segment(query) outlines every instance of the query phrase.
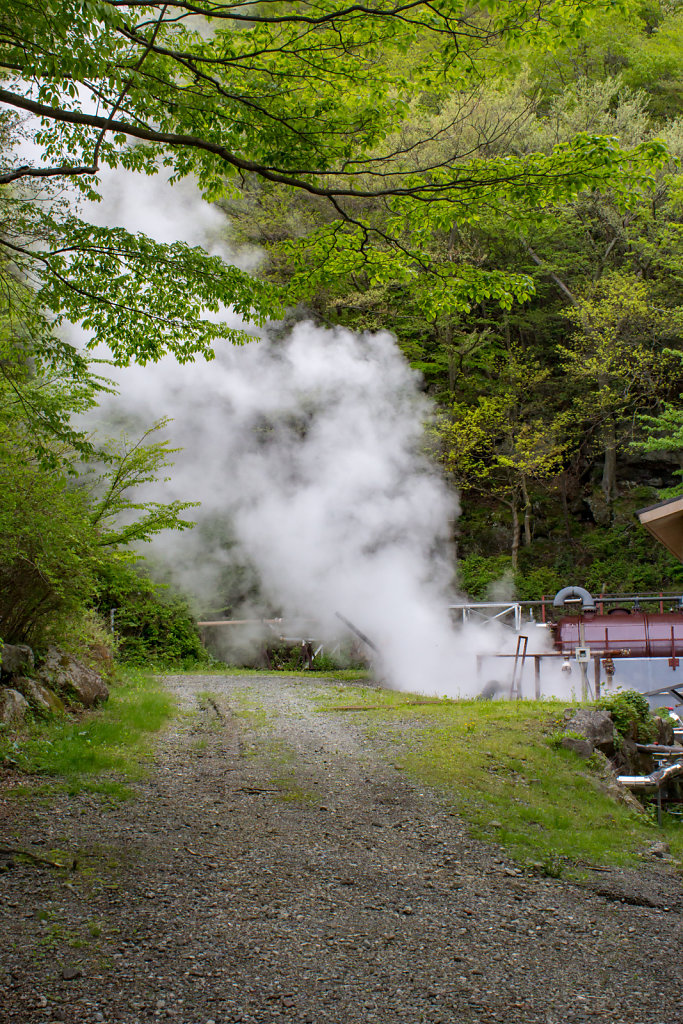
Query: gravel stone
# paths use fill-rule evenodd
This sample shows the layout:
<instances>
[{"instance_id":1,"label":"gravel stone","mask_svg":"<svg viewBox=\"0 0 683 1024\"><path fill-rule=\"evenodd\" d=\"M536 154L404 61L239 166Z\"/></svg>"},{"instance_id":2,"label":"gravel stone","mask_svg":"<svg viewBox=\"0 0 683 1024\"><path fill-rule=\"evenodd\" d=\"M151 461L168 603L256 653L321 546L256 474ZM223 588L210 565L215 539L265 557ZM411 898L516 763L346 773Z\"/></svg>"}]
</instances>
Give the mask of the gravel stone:
<instances>
[{"instance_id":1,"label":"gravel stone","mask_svg":"<svg viewBox=\"0 0 683 1024\"><path fill-rule=\"evenodd\" d=\"M121 803L88 794L8 799L6 790L24 778L0 776L0 837L6 844L69 852L78 868L67 873L20 860L0 877L0 1024L148 1024L154 1020L177 1024L269 1024L286 1020L323 1024L439 1024L678 1024L680 1011L683 887L666 860L648 857L639 871L601 871L581 885L520 872L499 847L475 840L438 794L411 781L389 762L380 735L367 736L360 715L316 711L314 678L251 676L167 676L183 712L161 738L148 774L135 785L136 799ZM66 982L76 958L80 975Z\"/></svg>"}]
</instances>

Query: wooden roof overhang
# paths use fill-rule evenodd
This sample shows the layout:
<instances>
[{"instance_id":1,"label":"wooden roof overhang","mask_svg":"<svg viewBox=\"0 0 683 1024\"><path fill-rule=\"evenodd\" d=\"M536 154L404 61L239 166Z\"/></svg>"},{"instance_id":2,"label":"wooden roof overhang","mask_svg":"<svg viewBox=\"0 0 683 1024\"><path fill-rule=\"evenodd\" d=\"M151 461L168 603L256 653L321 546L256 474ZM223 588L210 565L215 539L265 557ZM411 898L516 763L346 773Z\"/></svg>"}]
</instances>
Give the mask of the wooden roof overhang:
<instances>
[{"instance_id":1,"label":"wooden roof overhang","mask_svg":"<svg viewBox=\"0 0 683 1024\"><path fill-rule=\"evenodd\" d=\"M636 513L642 525L681 562L683 562L683 494L673 498L645 508Z\"/></svg>"}]
</instances>

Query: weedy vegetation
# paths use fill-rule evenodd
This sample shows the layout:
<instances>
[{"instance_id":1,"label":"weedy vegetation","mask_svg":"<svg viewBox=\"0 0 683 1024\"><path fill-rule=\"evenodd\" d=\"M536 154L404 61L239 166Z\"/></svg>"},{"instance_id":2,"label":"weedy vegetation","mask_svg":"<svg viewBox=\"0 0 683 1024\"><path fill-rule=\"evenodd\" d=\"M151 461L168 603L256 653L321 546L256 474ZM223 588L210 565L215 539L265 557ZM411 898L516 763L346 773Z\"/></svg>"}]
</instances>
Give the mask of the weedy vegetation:
<instances>
[{"instance_id":1,"label":"weedy vegetation","mask_svg":"<svg viewBox=\"0 0 683 1024\"><path fill-rule=\"evenodd\" d=\"M85 713L76 720L64 718L29 726L26 733L18 738L0 737L0 760L17 768L24 774L45 780L49 788L63 789L72 794L83 790L100 793L116 798L125 798L131 794L127 784L140 777L145 771L145 760L151 752L153 738L175 711L173 699L151 675L129 668L120 672L118 681L112 685L109 699L102 708Z\"/></svg>"},{"instance_id":2,"label":"weedy vegetation","mask_svg":"<svg viewBox=\"0 0 683 1024\"><path fill-rule=\"evenodd\" d=\"M589 865L635 866L643 852L663 835L676 861L683 860L683 827L665 814L662 830L647 811L642 814L615 799L608 791L604 757L585 760L559 746L558 736L564 736L562 714L567 702L447 700L421 704L419 695L355 688L351 696L347 688L339 687L313 697L319 711L354 710L361 714L368 733L384 737L386 757L414 777L438 789L468 824L476 837L497 843L523 865L552 876L581 874Z\"/></svg>"}]
</instances>

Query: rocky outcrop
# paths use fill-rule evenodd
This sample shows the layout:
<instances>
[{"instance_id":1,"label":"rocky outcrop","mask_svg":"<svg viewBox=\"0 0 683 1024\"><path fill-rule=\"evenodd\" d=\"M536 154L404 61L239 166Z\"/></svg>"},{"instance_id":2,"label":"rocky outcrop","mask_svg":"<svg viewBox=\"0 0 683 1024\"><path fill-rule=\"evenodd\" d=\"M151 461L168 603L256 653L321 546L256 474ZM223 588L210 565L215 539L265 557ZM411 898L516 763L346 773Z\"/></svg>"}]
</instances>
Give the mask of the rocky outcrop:
<instances>
[{"instance_id":1,"label":"rocky outcrop","mask_svg":"<svg viewBox=\"0 0 683 1024\"><path fill-rule=\"evenodd\" d=\"M3 676L23 675L32 672L34 668L34 655L32 649L26 645L19 645L3 644L0 650L0 666Z\"/></svg>"},{"instance_id":2,"label":"rocky outcrop","mask_svg":"<svg viewBox=\"0 0 683 1024\"><path fill-rule=\"evenodd\" d=\"M630 735L623 738L619 749L612 760L614 764L620 774L635 775L647 775L654 771L655 763L651 754L638 750L636 741Z\"/></svg>"},{"instance_id":3,"label":"rocky outcrop","mask_svg":"<svg viewBox=\"0 0 683 1024\"><path fill-rule=\"evenodd\" d=\"M674 744L674 739L673 724L671 719L663 719L656 715L654 719L657 729L657 736L655 740L657 744L669 746Z\"/></svg>"},{"instance_id":4,"label":"rocky outcrop","mask_svg":"<svg viewBox=\"0 0 683 1024\"><path fill-rule=\"evenodd\" d=\"M64 714L66 709L62 700L51 690L41 683L26 677L18 677L13 680L14 686L26 699L31 707L41 715L57 715Z\"/></svg>"},{"instance_id":5,"label":"rocky outcrop","mask_svg":"<svg viewBox=\"0 0 683 1024\"><path fill-rule=\"evenodd\" d=\"M108 689L101 676L70 655L54 647L50 647L38 670L38 681L49 689L57 691L64 699L82 704L86 707L92 707L106 700L109 695Z\"/></svg>"},{"instance_id":6,"label":"rocky outcrop","mask_svg":"<svg viewBox=\"0 0 683 1024\"><path fill-rule=\"evenodd\" d=\"M612 778L602 783L601 787L604 792L613 799L623 804L638 813L645 813L644 805L626 788L617 781L616 774Z\"/></svg>"},{"instance_id":7,"label":"rocky outcrop","mask_svg":"<svg viewBox=\"0 0 683 1024\"><path fill-rule=\"evenodd\" d=\"M29 709L29 705L23 695L14 689L8 688L4 689L0 689L0 723L11 726L21 724L25 718Z\"/></svg>"},{"instance_id":8,"label":"rocky outcrop","mask_svg":"<svg viewBox=\"0 0 683 1024\"><path fill-rule=\"evenodd\" d=\"M582 758L587 759L593 754L594 750L593 744L589 740L571 736L564 736L561 741L562 748L572 751Z\"/></svg>"},{"instance_id":9,"label":"rocky outcrop","mask_svg":"<svg viewBox=\"0 0 683 1024\"><path fill-rule=\"evenodd\" d=\"M569 735L564 736L561 741L562 747L573 751L583 758L587 758L597 751L610 759L613 768L624 774L648 774L654 770L654 762L651 755L637 749L637 723L632 722L625 736L620 736L617 732L610 712L600 708L589 707L576 709L566 709L564 725Z\"/></svg>"},{"instance_id":10,"label":"rocky outcrop","mask_svg":"<svg viewBox=\"0 0 683 1024\"><path fill-rule=\"evenodd\" d=\"M592 748L600 751L609 757L613 756L618 745L618 739L613 720L610 712L599 708L580 708L571 714L570 718L565 724L567 730L581 735L591 744Z\"/></svg>"}]
</instances>

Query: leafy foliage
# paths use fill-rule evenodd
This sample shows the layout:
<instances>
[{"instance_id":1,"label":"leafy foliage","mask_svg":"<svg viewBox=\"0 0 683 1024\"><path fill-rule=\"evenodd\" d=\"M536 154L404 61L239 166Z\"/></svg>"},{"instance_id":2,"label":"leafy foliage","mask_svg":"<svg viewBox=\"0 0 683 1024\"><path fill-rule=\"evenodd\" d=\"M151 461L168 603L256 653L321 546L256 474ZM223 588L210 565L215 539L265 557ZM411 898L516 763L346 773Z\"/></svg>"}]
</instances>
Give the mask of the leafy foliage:
<instances>
[{"instance_id":1,"label":"leafy foliage","mask_svg":"<svg viewBox=\"0 0 683 1024\"><path fill-rule=\"evenodd\" d=\"M188 666L209 662L209 658L201 643L196 624L187 603L179 598L165 595L164 589L145 576L129 562L118 560L107 565L100 576L97 606L104 618L113 608L113 621L119 656L127 663L141 666L174 664Z\"/></svg>"},{"instance_id":2,"label":"leafy foliage","mask_svg":"<svg viewBox=\"0 0 683 1024\"><path fill-rule=\"evenodd\" d=\"M90 495L89 516L91 524L97 531L99 544L104 547L118 547L138 542L149 542L153 536L166 529L183 530L193 527L193 523L180 517L182 513L199 503L175 501L167 503L149 500L142 501L131 493L157 481L160 472L172 464L169 457L179 450L170 448L168 440L150 441L151 437L169 425L169 419L162 419L149 428L137 440L132 441L125 437L109 441L100 451L103 461L103 471L82 474L81 479Z\"/></svg>"},{"instance_id":3,"label":"leafy foliage","mask_svg":"<svg viewBox=\"0 0 683 1024\"><path fill-rule=\"evenodd\" d=\"M568 196L535 196L526 207L524 194L494 188L484 213L476 203L448 223L424 216L417 227L406 210L393 224L409 248L415 231L429 250L430 265L447 265L451 274L467 276L471 267L482 291L454 288L448 302L442 304L438 285L420 273L376 272L358 262L351 273L324 279L308 259L310 302L322 317L365 329L392 326L411 364L420 370L440 412L432 435L437 456L462 494L463 516L456 532L462 579L483 597L497 562L511 568L518 596L540 597L553 582L590 582L590 589L656 590L677 585L681 568L638 536L632 511L674 491L677 411L683 386L681 276L683 195L679 156L683 155L681 61L669 48L682 26L681 11L655 3L645 8L592 13L590 40L564 34L550 54L535 49L533 38L503 79L492 75L465 104L463 94L433 92L429 103L410 102L399 139L407 146L430 124L433 159L454 139L461 152L485 151L491 167L523 157L552 159L583 132L615 138L627 149L660 139L670 151L649 183L603 181ZM244 237L264 243L271 257L263 272L286 286L304 273L303 250L314 229L332 236L345 228L318 205L253 182L251 192L227 204ZM483 280L500 273L527 279L524 304L506 304ZM662 108L658 82L634 72L642 50L668 78L667 109ZM368 219L375 225L390 223L393 203L367 202ZM481 580L473 568L478 557L488 561ZM661 459L635 459L633 452L662 453Z\"/></svg>"},{"instance_id":4,"label":"leafy foliage","mask_svg":"<svg viewBox=\"0 0 683 1024\"><path fill-rule=\"evenodd\" d=\"M598 702L598 706L611 712L618 733L622 736L628 735L633 724L636 729L639 742L651 742L656 735L656 727L646 698L639 692L632 690L625 690L602 698Z\"/></svg>"},{"instance_id":5,"label":"leafy foliage","mask_svg":"<svg viewBox=\"0 0 683 1024\"><path fill-rule=\"evenodd\" d=\"M37 600L47 580L53 597L74 571L86 593L113 549L184 524L185 503L152 505L131 494L168 465L173 452L152 434L139 446L124 439L102 451L72 423L109 385L98 367L61 340L59 326L80 320L92 347L103 343L118 363L211 356L215 345L251 337L223 315L228 305L254 326L303 300L320 318L359 328L391 327L440 408L433 432L433 451L464 496L458 539L463 586L484 597L496 574L510 577L519 596L538 597L569 580L596 589L659 589L680 580L681 568L637 538L631 511L671 485L682 386L683 122L682 12L676 4L615 5L607 0L496 0L475 8L459 0L403 5L381 0L368 9L329 0L318 3L121 3L117 0L8 0L0 12L0 279L4 288L0 330L0 422L7 423L7 450L38 474L53 468L40 499L71 525L72 548L51 539L44 552L8 532L6 554L34 565ZM97 202L103 167L195 180L231 216L233 241L265 252L259 277L198 249L88 222L73 195ZM23 132L37 142L42 159L27 162L16 145ZM17 492L30 494L29 469L21 464ZM32 511L27 504L6 505L5 520ZM663 459L634 466L634 451Z\"/></svg>"},{"instance_id":6,"label":"leafy foliage","mask_svg":"<svg viewBox=\"0 0 683 1024\"><path fill-rule=\"evenodd\" d=\"M42 624L52 615L77 610L84 604L95 588L100 558L96 537L90 526L84 495L70 487L66 478L43 468L32 456L31 449L23 440L4 431L0 439L0 611L3 638L10 642L33 640Z\"/></svg>"},{"instance_id":7,"label":"leafy foliage","mask_svg":"<svg viewBox=\"0 0 683 1024\"><path fill-rule=\"evenodd\" d=\"M65 319L83 323L91 345L106 344L118 362L156 360L167 350L183 361L200 353L209 358L217 340L243 341L249 334L216 315L228 304L256 325L282 313L283 301L295 302L363 274L369 287L407 286L422 317L465 312L488 300L506 309L534 293L530 274L445 255L434 240L500 216L517 225L551 205L569 202L583 190L610 187L617 202L628 203L634 189L652 186L654 170L666 160L666 147L651 137L625 148L613 137L589 130L577 132L542 150L492 152L488 136L474 145L462 145L463 110L478 102L483 82L496 79L521 41L542 53L585 31L610 0L497 0L472 8L462 0L404 5L381 0L366 8L334 0L273 2L260 9L249 3L121 3L117 0L7 0L0 14L0 101L6 107L5 129L11 136L19 112L37 117L42 161L26 163L10 147L3 153L0 175L3 188L0 274L31 280L39 296L26 327L28 334L47 338ZM173 181L193 174L207 199L233 199L254 185L303 197L321 212L302 233L279 239L289 269L286 289L181 243L162 245L145 236L84 221L56 190L66 180L91 201L99 198L98 171L106 166L152 175L167 167Z\"/></svg>"},{"instance_id":8,"label":"leafy foliage","mask_svg":"<svg viewBox=\"0 0 683 1024\"><path fill-rule=\"evenodd\" d=\"M49 635L53 639L58 622L69 631L68 621L81 621L85 610L94 603L105 576L130 571L130 543L144 541L164 529L184 529L192 525L181 516L193 503L138 500L133 491L158 479L173 452L167 442L149 439L166 424L156 424L134 443L123 440L101 445L71 425L70 415L90 408L102 384L86 360L79 357L76 377L71 379L64 364L42 373L29 344L13 345L6 339L4 349L8 359L0 374L0 477L0 617L3 639L9 642L29 641L38 644ZM169 658L176 656L175 639L169 645ZM198 644L196 634L184 644ZM170 613L165 609L156 615L162 619ZM184 619L182 628L191 633L191 627Z\"/></svg>"}]
</instances>

